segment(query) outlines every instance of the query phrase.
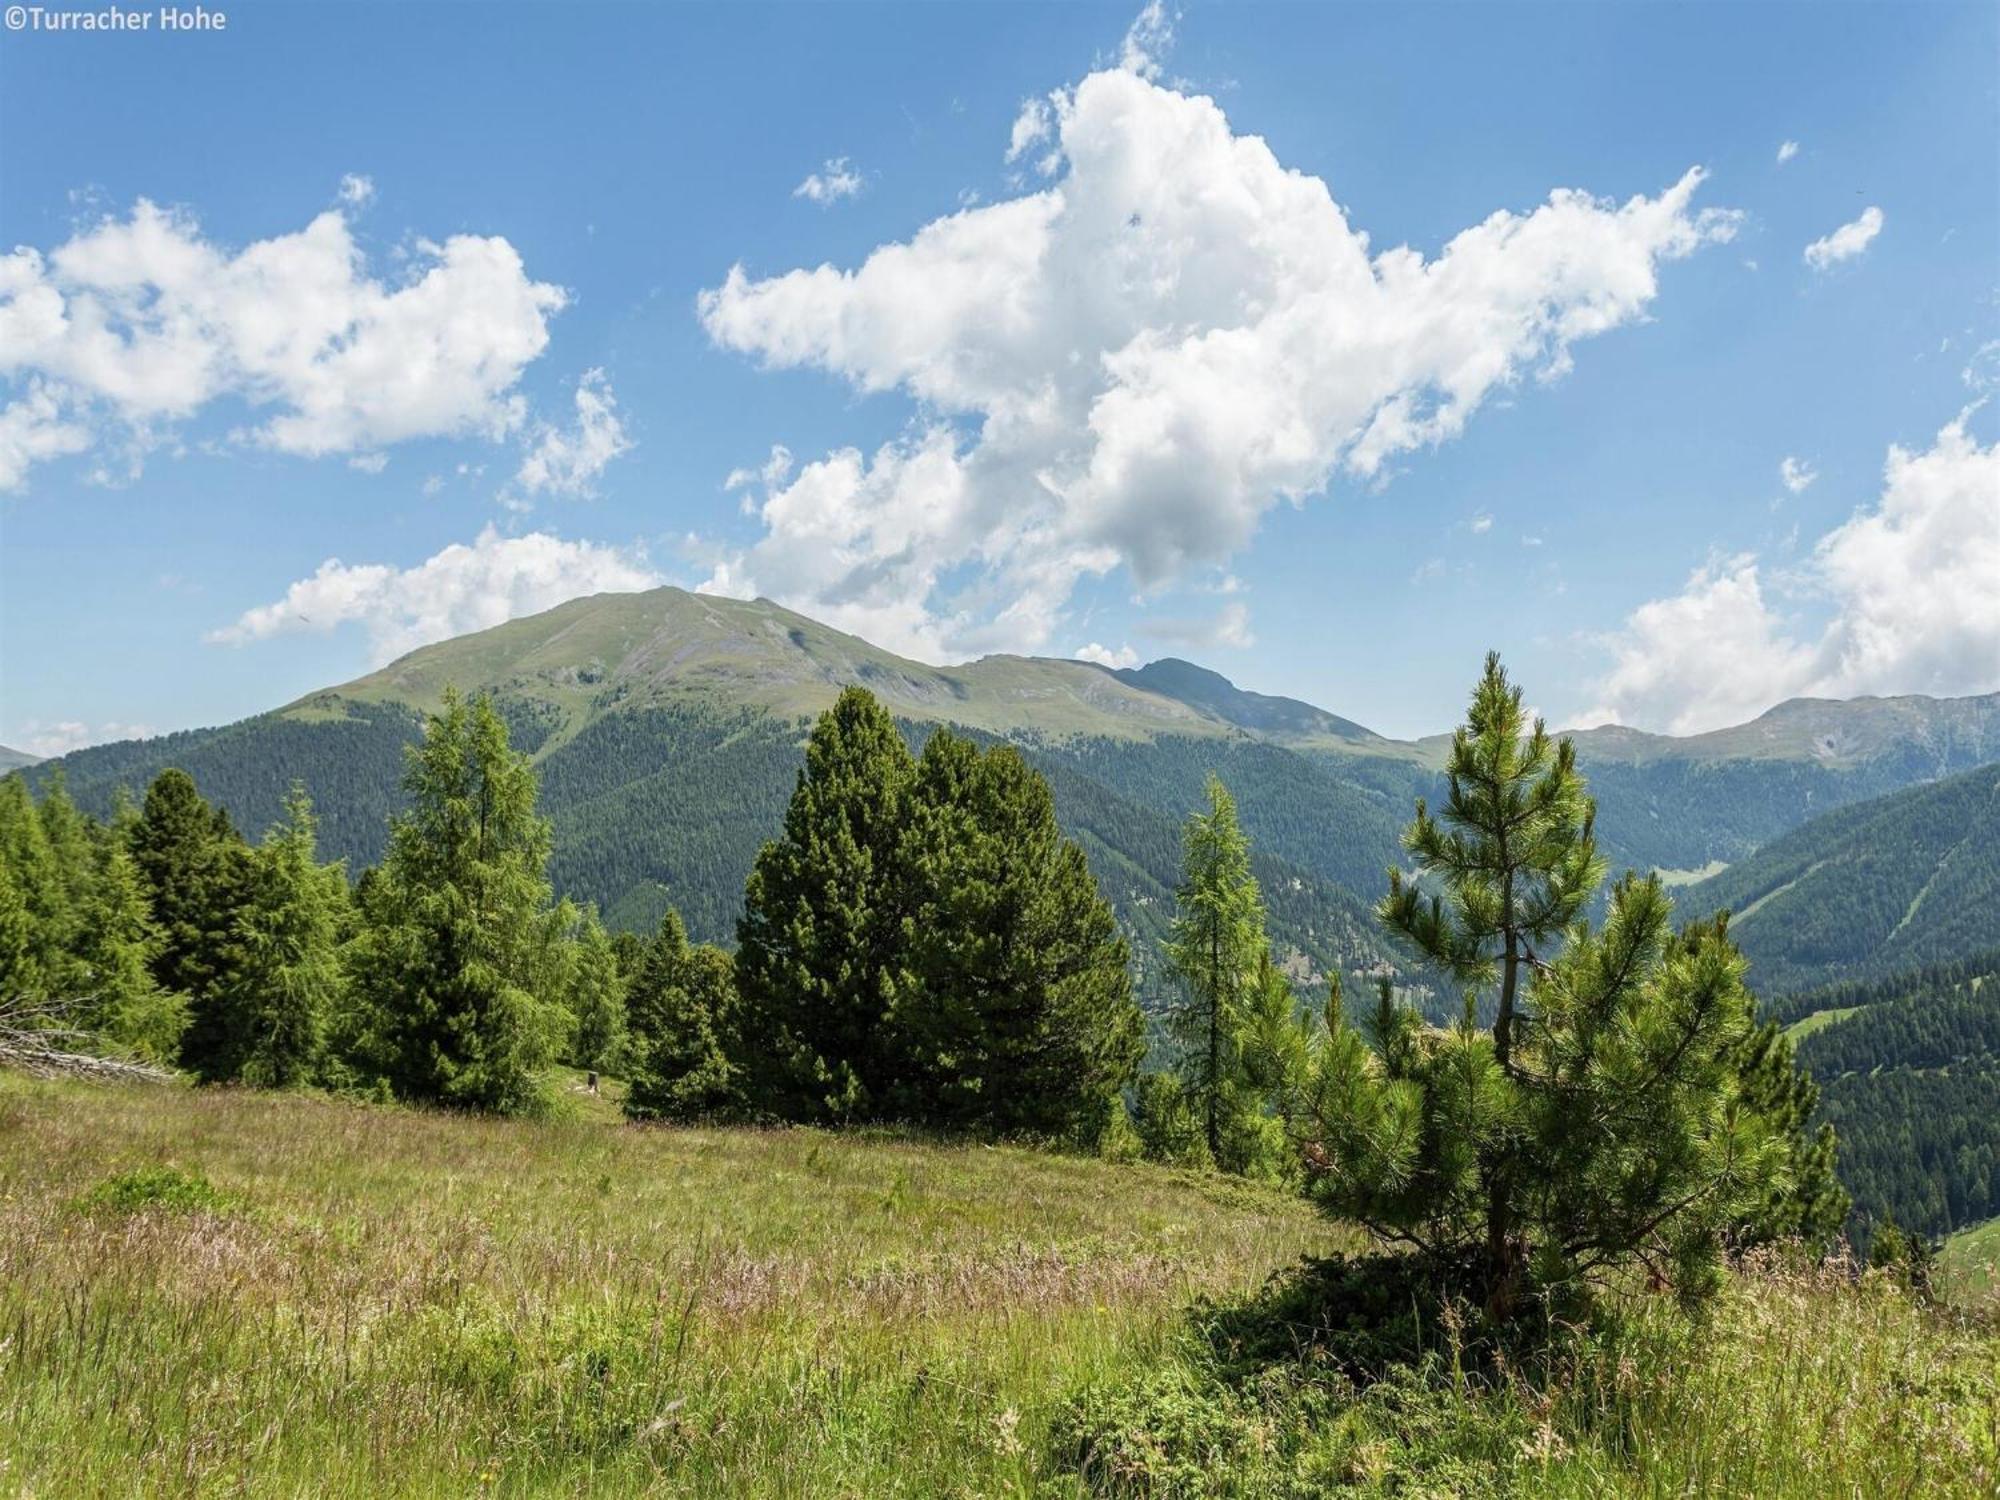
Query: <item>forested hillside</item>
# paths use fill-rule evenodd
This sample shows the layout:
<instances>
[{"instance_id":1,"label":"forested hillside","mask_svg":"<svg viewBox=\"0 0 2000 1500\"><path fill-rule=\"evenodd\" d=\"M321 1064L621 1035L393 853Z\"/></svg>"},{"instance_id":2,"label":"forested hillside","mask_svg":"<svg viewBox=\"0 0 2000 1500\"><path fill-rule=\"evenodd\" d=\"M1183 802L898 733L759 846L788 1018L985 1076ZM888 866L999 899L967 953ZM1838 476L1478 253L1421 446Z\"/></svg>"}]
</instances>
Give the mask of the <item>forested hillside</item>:
<instances>
[{"instance_id":1,"label":"forested hillside","mask_svg":"<svg viewBox=\"0 0 2000 1500\"><path fill-rule=\"evenodd\" d=\"M1984 994L1917 998L1868 1009L1805 1039L1798 1060L1821 1081L1821 1116L1840 1133L1840 1174L1868 1224L1890 1215L1905 1227L1935 1237L2000 1214L2000 1015L2000 994L1989 988Z\"/></svg>"},{"instance_id":2,"label":"forested hillside","mask_svg":"<svg viewBox=\"0 0 2000 1500\"><path fill-rule=\"evenodd\" d=\"M1968 956L1994 945L2000 904L2000 767L1987 767L1818 817L1729 870L1686 891L1683 909L1699 912L1728 908L1736 914L1730 930L1752 961L1753 981L1762 994L1775 995L1841 980L1865 979Z\"/></svg>"},{"instance_id":3,"label":"forested hillside","mask_svg":"<svg viewBox=\"0 0 2000 1500\"><path fill-rule=\"evenodd\" d=\"M869 686L916 744L939 722L1018 744L1051 782L1064 827L1083 844L1149 975L1177 855L1177 829L1213 770L1234 789L1272 909L1273 937L1313 968L1372 966L1386 952L1363 917L1382 890L1413 798L1438 796L1444 742L1397 742L1305 702L1246 691L1197 665L1172 659L1117 673L1081 662L995 657L944 670L907 660L768 603L714 599L667 590L596 597L417 651L370 676L233 725L87 749L63 758L71 792L86 811L108 816L120 787L136 794L165 766L180 766L250 834L274 823L295 777L313 791L324 851L358 869L380 860L404 750L447 683L492 692L515 745L533 754L555 840L552 868L558 891L598 904L613 927L646 931L671 903L697 939L730 941L750 860L776 823L796 773L806 722L850 682ZM1783 705L1750 724L1685 741L1611 728L1578 734L1579 758L1599 805L1598 836L1611 866L1691 871L1743 858L1818 812L2000 753L2000 699L1902 699ZM1767 995L1830 972L1775 951L1763 919L1746 923ZM1682 909L1748 903L1739 882L1698 887ZM1890 955L1891 963L1929 956L1930 912Z\"/></svg>"},{"instance_id":4,"label":"forested hillside","mask_svg":"<svg viewBox=\"0 0 2000 1500\"><path fill-rule=\"evenodd\" d=\"M1864 1238L1886 1218L1932 1238L2000 1213L2000 950L1875 981L1846 983L1790 997L1765 1011L1795 1026L1797 1063L1820 1084L1819 1117L1839 1132L1839 1176L1854 1198L1853 1232Z\"/></svg>"}]
</instances>

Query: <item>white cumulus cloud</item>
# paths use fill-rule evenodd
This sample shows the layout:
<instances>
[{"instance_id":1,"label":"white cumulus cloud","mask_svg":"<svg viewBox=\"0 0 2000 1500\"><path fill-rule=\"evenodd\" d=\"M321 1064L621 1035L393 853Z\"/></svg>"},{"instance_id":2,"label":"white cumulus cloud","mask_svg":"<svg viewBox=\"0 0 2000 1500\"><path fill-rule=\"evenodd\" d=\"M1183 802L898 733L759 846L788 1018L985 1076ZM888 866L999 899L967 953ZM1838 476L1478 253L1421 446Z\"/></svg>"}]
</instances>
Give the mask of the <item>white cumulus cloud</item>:
<instances>
[{"instance_id":1,"label":"white cumulus cloud","mask_svg":"<svg viewBox=\"0 0 2000 1500\"><path fill-rule=\"evenodd\" d=\"M1776 160L1779 165L1783 165L1791 161L1798 155L1800 149L1799 142L1788 139L1782 142L1776 153Z\"/></svg>"},{"instance_id":2,"label":"white cumulus cloud","mask_svg":"<svg viewBox=\"0 0 2000 1500\"><path fill-rule=\"evenodd\" d=\"M527 496L547 492L574 497L586 497L595 493L596 480L613 460L630 450L632 442L627 436L608 377L601 368L592 368L579 379L574 398L576 421L571 427L543 424L534 436L513 483Z\"/></svg>"},{"instance_id":3,"label":"white cumulus cloud","mask_svg":"<svg viewBox=\"0 0 2000 1500\"><path fill-rule=\"evenodd\" d=\"M823 207L859 194L864 184L863 179L846 157L827 159L820 171L808 175L793 191L793 197L801 197Z\"/></svg>"},{"instance_id":4,"label":"white cumulus cloud","mask_svg":"<svg viewBox=\"0 0 2000 1500\"><path fill-rule=\"evenodd\" d=\"M1818 478L1817 472L1809 463L1794 456L1787 456L1781 460L1780 471L1781 481L1788 492L1795 495L1803 492Z\"/></svg>"},{"instance_id":5,"label":"white cumulus cloud","mask_svg":"<svg viewBox=\"0 0 2000 1500\"><path fill-rule=\"evenodd\" d=\"M1577 722L1622 722L1684 734L1740 722L1789 697L2000 692L2000 447L1978 444L1963 413L1922 452L1890 447L1881 497L1820 539L1807 562L1792 573L1771 575L1749 554L1713 560L1695 571L1679 594L1642 605L1611 644L1615 663L1599 684L1600 704Z\"/></svg>"},{"instance_id":6,"label":"white cumulus cloud","mask_svg":"<svg viewBox=\"0 0 2000 1500\"><path fill-rule=\"evenodd\" d=\"M342 209L327 210L301 230L231 249L206 238L194 218L141 199L125 219L107 218L46 253L23 246L0 258L0 380L56 403L59 425L141 451L197 412L226 399L251 415L239 438L300 456L370 452L409 438L509 431L521 421L520 375L548 344L548 321L567 301L561 288L529 279L516 250L504 238L457 234L441 244L421 241L393 280L373 276Z\"/></svg>"},{"instance_id":7,"label":"white cumulus cloud","mask_svg":"<svg viewBox=\"0 0 2000 1500\"><path fill-rule=\"evenodd\" d=\"M1804 260L1814 271L1824 271L1839 263L1861 255L1879 234L1883 226L1884 216L1879 207L1869 206L1854 220L1841 226L1825 236L1808 244L1803 253Z\"/></svg>"},{"instance_id":8,"label":"white cumulus cloud","mask_svg":"<svg viewBox=\"0 0 2000 1500\"><path fill-rule=\"evenodd\" d=\"M841 448L761 496L762 539L724 561L711 587L763 593L931 660L1045 643L1079 578L1125 565L1147 590L1223 560L1248 542L1268 508L1320 494L1338 475L1378 483L1396 456L1453 438L1488 397L1531 375L1563 375L1577 342L1644 319L1658 293L1661 264L1733 235L1737 215L1694 206L1698 168L1657 194L1615 202L1563 188L1527 211L1497 210L1429 256L1408 247L1376 248L1318 178L1284 166L1262 138L1236 134L1218 104L1143 78L1144 27L1123 68L1103 68L1049 101L1059 174L1042 190L941 217L846 269L827 264L760 278L739 264L698 301L711 340L774 367L823 369L865 392L900 392L919 414L902 436L870 453ZM1038 117L1027 112L1008 149L1035 146Z\"/></svg>"},{"instance_id":9,"label":"white cumulus cloud","mask_svg":"<svg viewBox=\"0 0 2000 1500\"><path fill-rule=\"evenodd\" d=\"M65 404L59 390L40 380L30 380L22 396L0 408L0 492L18 489L25 483L30 467L56 457L84 452L92 443L92 434L86 426L65 414Z\"/></svg>"},{"instance_id":10,"label":"white cumulus cloud","mask_svg":"<svg viewBox=\"0 0 2000 1500\"><path fill-rule=\"evenodd\" d=\"M1133 668L1139 665L1140 658L1137 652L1128 645L1122 646L1115 650L1098 642L1092 641L1074 651L1074 659L1096 664L1111 669Z\"/></svg>"},{"instance_id":11,"label":"white cumulus cloud","mask_svg":"<svg viewBox=\"0 0 2000 1500\"><path fill-rule=\"evenodd\" d=\"M240 645L286 633L325 632L358 622L367 632L373 659L379 664L426 644L543 611L570 599L600 592L625 592L653 587L662 581L641 555L597 543L562 540L546 531L504 538L489 524L471 544L455 543L408 569L379 564L351 565L329 558L311 576L292 583L281 599L246 611L232 624L208 633L210 643Z\"/></svg>"},{"instance_id":12,"label":"white cumulus cloud","mask_svg":"<svg viewBox=\"0 0 2000 1500\"><path fill-rule=\"evenodd\" d=\"M152 738L159 731L151 724L108 721L92 723L76 720L48 722L29 719L18 732L17 748L44 759L55 758L89 746L127 740Z\"/></svg>"}]
</instances>

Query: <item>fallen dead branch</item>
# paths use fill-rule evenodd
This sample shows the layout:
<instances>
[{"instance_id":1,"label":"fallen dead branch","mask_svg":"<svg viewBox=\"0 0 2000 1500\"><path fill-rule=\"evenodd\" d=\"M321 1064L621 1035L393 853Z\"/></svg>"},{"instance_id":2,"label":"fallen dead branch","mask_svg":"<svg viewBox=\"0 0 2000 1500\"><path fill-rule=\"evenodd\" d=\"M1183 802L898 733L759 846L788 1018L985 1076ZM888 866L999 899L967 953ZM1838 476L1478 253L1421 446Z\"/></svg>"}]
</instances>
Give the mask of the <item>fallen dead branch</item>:
<instances>
[{"instance_id":1,"label":"fallen dead branch","mask_svg":"<svg viewBox=\"0 0 2000 1500\"><path fill-rule=\"evenodd\" d=\"M0 1066L11 1067L38 1077L78 1077L110 1081L169 1082L174 1076L170 1071L152 1064L88 1050L94 1039L89 1032L64 1024L84 1001L38 1001L19 996L0 1001Z\"/></svg>"}]
</instances>

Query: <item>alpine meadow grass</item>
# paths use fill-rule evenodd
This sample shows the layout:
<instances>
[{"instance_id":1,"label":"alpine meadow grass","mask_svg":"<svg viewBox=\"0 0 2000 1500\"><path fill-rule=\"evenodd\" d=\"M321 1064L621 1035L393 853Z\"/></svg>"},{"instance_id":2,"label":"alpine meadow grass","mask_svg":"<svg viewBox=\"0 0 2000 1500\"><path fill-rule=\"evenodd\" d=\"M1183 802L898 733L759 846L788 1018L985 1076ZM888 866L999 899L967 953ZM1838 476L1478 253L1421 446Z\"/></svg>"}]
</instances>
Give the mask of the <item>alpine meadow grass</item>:
<instances>
[{"instance_id":1,"label":"alpine meadow grass","mask_svg":"<svg viewBox=\"0 0 2000 1500\"><path fill-rule=\"evenodd\" d=\"M1280 1191L1188 1172L885 1134L621 1127L596 1099L557 1121L508 1121L247 1090L45 1082L0 1074L0 1492L14 1494L994 1496L1420 1494L1424 1495L1991 1495L2000 1469L2000 1335L1984 1314L1920 1307L1883 1280L1760 1264L1734 1276L1706 1324L1689 1328L1663 1299L1639 1299L1614 1335L1583 1338L1545 1370L1478 1384L1444 1363L1368 1388L1222 1380L1190 1309L1245 1303L1297 1260L1362 1246Z\"/></svg>"}]
</instances>

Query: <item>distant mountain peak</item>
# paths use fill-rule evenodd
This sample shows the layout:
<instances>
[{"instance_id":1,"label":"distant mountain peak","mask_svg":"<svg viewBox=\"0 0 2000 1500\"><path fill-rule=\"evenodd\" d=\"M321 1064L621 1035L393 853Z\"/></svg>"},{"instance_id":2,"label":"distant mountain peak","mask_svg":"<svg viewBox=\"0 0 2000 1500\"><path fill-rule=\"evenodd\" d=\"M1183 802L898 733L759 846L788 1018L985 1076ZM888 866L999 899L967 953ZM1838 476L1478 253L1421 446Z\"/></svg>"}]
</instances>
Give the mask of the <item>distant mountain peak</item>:
<instances>
[{"instance_id":1,"label":"distant mountain peak","mask_svg":"<svg viewBox=\"0 0 2000 1500\"><path fill-rule=\"evenodd\" d=\"M1241 689L1222 674L1181 658L1165 657L1137 668L1116 669L1111 674L1126 682L1201 709L1238 728L1286 742L1335 741L1353 745L1387 745L1388 740L1363 726L1300 700Z\"/></svg>"}]
</instances>

